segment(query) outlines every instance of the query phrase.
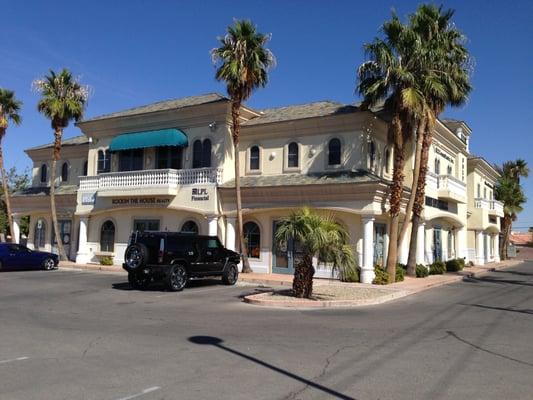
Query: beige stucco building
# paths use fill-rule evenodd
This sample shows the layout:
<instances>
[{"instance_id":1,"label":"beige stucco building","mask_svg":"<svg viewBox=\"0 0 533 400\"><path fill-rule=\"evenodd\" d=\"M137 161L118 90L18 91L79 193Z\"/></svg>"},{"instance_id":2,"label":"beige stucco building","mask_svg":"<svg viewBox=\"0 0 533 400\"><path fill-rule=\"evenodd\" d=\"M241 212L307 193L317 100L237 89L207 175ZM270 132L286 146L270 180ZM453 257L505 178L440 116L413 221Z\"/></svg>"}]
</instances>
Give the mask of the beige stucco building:
<instances>
[{"instance_id":1,"label":"beige stucco building","mask_svg":"<svg viewBox=\"0 0 533 400\"><path fill-rule=\"evenodd\" d=\"M230 129L231 124L230 101L219 94L208 94L152 104L94 118L78 123L83 135L63 141L62 159L58 164L57 199L61 233L69 257L79 263L97 262L100 257L110 254L120 266L130 234L137 230L191 231L218 236L227 247L234 249L236 241L236 209L234 197L234 153ZM364 111L355 106L324 101L314 103L256 111L245 107L241 109L242 127L239 152L245 236L252 268L257 272L292 273L299 250L297 242L278 249L273 240L277 220L306 204L333 215L348 228L364 282L370 282L374 275L374 265L385 263L387 245L387 195L392 175L392 149L387 140L387 117L380 111ZM501 204L493 200L493 187L498 174L490 164L469 154L470 129L463 121L438 121L431 150L423 225L419 229L418 262L428 264L434 260L461 257L480 263L496 261ZM49 173L52 145L46 145L26 150L33 163L33 187L14 195L14 216L30 215L29 247L53 250L49 197ZM413 148L406 164L406 187L411 185L413 160ZM317 276L331 276L330 269L318 265ZM408 239L400 251L400 261L406 262Z\"/></svg>"}]
</instances>

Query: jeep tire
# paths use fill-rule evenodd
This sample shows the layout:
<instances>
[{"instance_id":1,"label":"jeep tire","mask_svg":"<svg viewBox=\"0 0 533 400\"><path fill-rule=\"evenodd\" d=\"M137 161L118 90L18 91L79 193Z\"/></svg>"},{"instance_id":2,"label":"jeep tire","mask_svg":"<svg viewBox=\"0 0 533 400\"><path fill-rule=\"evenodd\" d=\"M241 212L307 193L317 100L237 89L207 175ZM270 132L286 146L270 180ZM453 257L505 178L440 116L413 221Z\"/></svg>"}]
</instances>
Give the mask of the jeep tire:
<instances>
[{"instance_id":1,"label":"jeep tire","mask_svg":"<svg viewBox=\"0 0 533 400\"><path fill-rule=\"evenodd\" d=\"M222 278L222 282L227 285L235 285L238 279L238 273L239 275L238 269L236 264L232 263L231 263L226 266L226 267L223 273Z\"/></svg>"},{"instance_id":2,"label":"jeep tire","mask_svg":"<svg viewBox=\"0 0 533 400\"><path fill-rule=\"evenodd\" d=\"M140 243L134 243L129 246L126 250L125 255L125 262L128 267L133 270L139 269L147 264L148 256L148 248L144 244Z\"/></svg>"},{"instance_id":3,"label":"jeep tire","mask_svg":"<svg viewBox=\"0 0 533 400\"><path fill-rule=\"evenodd\" d=\"M183 265L179 264L174 264L173 266L172 264L168 273L167 282L169 290L174 292L183 290L187 283L187 270Z\"/></svg>"}]
</instances>

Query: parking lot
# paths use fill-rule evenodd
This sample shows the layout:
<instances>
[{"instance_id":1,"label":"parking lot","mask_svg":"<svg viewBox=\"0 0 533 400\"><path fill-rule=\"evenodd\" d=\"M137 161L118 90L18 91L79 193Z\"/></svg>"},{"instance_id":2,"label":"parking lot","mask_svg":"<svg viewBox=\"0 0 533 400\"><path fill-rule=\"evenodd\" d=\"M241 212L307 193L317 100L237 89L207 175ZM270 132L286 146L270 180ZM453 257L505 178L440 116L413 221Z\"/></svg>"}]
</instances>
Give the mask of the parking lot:
<instances>
[{"instance_id":1,"label":"parking lot","mask_svg":"<svg viewBox=\"0 0 533 400\"><path fill-rule=\"evenodd\" d=\"M245 399L439 399L502 399L529 399L533 388L533 266L531 262L507 271L438 288L383 305L349 309L302 311L258 308L241 302L240 297L257 289L249 286L226 287L215 281L196 281L181 293L170 293L156 287L144 292L130 290L124 274L66 271L25 271L0 273L0 399L7 399Z\"/></svg>"}]
</instances>

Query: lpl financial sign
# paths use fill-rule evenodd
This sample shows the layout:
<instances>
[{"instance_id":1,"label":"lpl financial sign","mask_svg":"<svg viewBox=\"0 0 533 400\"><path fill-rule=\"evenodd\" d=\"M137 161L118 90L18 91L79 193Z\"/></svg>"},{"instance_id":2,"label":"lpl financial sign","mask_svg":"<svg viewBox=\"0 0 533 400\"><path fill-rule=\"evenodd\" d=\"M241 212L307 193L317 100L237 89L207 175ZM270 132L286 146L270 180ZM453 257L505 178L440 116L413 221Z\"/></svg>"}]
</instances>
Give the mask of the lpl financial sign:
<instances>
[{"instance_id":1,"label":"lpl financial sign","mask_svg":"<svg viewBox=\"0 0 533 400\"><path fill-rule=\"evenodd\" d=\"M209 199L209 194L207 188L192 188L191 199L191 201L208 201Z\"/></svg>"}]
</instances>

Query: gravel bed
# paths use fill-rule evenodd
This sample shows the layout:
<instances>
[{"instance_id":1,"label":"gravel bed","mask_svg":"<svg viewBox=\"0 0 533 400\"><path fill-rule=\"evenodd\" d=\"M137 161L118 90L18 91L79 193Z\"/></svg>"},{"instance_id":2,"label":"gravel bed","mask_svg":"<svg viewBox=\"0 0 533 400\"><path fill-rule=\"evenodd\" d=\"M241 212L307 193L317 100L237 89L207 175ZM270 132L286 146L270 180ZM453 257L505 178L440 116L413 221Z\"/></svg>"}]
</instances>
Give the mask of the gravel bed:
<instances>
[{"instance_id":1,"label":"gravel bed","mask_svg":"<svg viewBox=\"0 0 533 400\"><path fill-rule=\"evenodd\" d=\"M390 289L370 288L357 287L334 285L321 285L313 288L313 295L311 299L299 299L292 296L292 290L278 290L273 292L262 294L272 300L289 301L298 301L307 300L324 301L347 300L366 300L378 298L382 296L389 295L395 291Z\"/></svg>"}]
</instances>

